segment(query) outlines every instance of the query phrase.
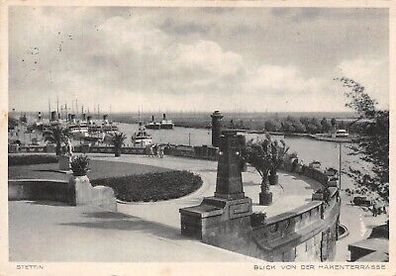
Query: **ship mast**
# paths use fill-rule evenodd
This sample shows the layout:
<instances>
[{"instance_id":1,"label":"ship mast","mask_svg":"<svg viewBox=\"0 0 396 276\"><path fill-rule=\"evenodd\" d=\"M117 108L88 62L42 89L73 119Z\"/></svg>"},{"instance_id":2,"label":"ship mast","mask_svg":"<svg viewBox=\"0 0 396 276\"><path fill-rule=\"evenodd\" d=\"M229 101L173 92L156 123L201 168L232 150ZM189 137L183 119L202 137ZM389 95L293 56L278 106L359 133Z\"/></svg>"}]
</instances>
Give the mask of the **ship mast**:
<instances>
[{"instance_id":1,"label":"ship mast","mask_svg":"<svg viewBox=\"0 0 396 276\"><path fill-rule=\"evenodd\" d=\"M51 116L51 101L49 97L48 99L48 106L49 118L48 116L49 120L50 122Z\"/></svg>"}]
</instances>

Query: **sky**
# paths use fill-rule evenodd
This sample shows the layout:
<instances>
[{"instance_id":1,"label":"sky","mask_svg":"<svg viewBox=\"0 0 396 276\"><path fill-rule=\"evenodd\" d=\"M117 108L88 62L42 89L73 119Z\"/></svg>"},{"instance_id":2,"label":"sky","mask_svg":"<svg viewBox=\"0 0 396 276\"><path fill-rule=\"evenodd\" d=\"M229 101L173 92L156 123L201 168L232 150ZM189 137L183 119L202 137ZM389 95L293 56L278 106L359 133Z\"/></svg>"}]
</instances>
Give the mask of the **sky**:
<instances>
[{"instance_id":1,"label":"sky","mask_svg":"<svg viewBox=\"0 0 396 276\"><path fill-rule=\"evenodd\" d=\"M123 112L148 111L211 111L216 110L246 112L299 112L348 111L341 83L334 80L335 77L349 77L362 84L370 96L378 101L380 108L389 108L389 30L387 9L345 8L152 8L126 7L14 7L9 8L9 107L21 111L47 111L49 100L53 110L58 97L60 104L67 103L70 111L74 111L76 98L80 109L82 104L93 112L99 104L101 111Z\"/></svg>"}]
</instances>

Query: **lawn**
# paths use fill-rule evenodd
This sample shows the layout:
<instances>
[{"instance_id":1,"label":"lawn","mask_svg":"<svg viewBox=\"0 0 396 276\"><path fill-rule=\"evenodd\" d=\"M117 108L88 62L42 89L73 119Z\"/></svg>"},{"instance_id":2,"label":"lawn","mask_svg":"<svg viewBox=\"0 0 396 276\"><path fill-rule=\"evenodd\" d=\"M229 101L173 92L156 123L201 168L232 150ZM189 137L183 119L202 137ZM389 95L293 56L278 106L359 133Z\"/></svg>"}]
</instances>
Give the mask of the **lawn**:
<instances>
[{"instance_id":1,"label":"lawn","mask_svg":"<svg viewBox=\"0 0 396 276\"><path fill-rule=\"evenodd\" d=\"M171 171L168 169L146 165L122 162L116 162L96 160L90 160L90 166L91 170L88 172L88 176L91 180L98 179L144 174ZM69 180L70 175L57 171L59 170L58 163L49 163L45 164L40 164L16 166L8 167L8 179L44 179Z\"/></svg>"},{"instance_id":2,"label":"lawn","mask_svg":"<svg viewBox=\"0 0 396 276\"><path fill-rule=\"evenodd\" d=\"M158 167L132 163L95 160L90 160L88 176L93 186L102 185L112 187L117 198L126 201L152 201L172 199L181 197L195 191L202 185L202 180L199 176L187 171L176 171ZM68 181L71 175L60 171L57 163L47 163L43 164L23 165L8 167L8 179L40 179L63 180Z\"/></svg>"},{"instance_id":3,"label":"lawn","mask_svg":"<svg viewBox=\"0 0 396 276\"><path fill-rule=\"evenodd\" d=\"M114 191L117 198L121 200L130 202L135 201L153 201L173 199L181 197L196 191L202 184L202 180L200 176L187 171L170 171L166 172L147 173L139 175L123 176L92 180L91 182L93 186L102 185L111 187Z\"/></svg>"}]
</instances>

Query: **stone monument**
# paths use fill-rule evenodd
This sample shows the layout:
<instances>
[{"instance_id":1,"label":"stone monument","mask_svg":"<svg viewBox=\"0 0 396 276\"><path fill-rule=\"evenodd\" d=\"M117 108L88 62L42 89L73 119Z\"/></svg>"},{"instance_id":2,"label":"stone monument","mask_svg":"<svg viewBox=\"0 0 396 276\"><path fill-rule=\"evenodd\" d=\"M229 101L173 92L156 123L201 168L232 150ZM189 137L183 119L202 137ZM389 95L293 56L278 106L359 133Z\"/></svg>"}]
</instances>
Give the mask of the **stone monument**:
<instances>
[{"instance_id":1,"label":"stone monument","mask_svg":"<svg viewBox=\"0 0 396 276\"><path fill-rule=\"evenodd\" d=\"M240 149L245 143L245 138L241 135L237 135L237 131L233 130L223 131L219 143L220 148L217 174L216 189L214 197L208 197L204 198L201 204L197 206L180 209L181 219L181 234L187 236L197 238L208 244L217 245L222 243L224 239L230 240L235 240L236 244L239 237L244 236L247 232L251 230L250 223L250 216L252 213L252 202L250 198L246 197L243 191L242 177L241 172Z\"/></svg>"},{"instance_id":2,"label":"stone monument","mask_svg":"<svg viewBox=\"0 0 396 276\"><path fill-rule=\"evenodd\" d=\"M212 145L215 147L219 147L221 132L221 121L223 117L223 115L218 111L213 111L215 112L211 115L212 119Z\"/></svg>"}]
</instances>

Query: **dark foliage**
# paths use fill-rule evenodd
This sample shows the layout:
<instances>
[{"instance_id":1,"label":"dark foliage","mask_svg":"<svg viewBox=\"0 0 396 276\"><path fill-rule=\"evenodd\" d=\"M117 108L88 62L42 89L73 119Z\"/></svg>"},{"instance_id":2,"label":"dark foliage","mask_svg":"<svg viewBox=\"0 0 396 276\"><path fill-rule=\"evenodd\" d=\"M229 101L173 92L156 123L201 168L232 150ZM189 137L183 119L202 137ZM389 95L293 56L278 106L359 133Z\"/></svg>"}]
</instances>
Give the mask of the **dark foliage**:
<instances>
[{"instance_id":1,"label":"dark foliage","mask_svg":"<svg viewBox=\"0 0 396 276\"><path fill-rule=\"evenodd\" d=\"M62 145L63 145L67 144L67 140L71 137L71 134L69 128L65 127L60 127L62 126L57 125L43 131L44 141L47 142L54 143L56 146L56 155L60 155L65 153L62 147Z\"/></svg>"},{"instance_id":2,"label":"dark foliage","mask_svg":"<svg viewBox=\"0 0 396 276\"><path fill-rule=\"evenodd\" d=\"M8 156L8 166L33 165L31 164L56 163L58 162L58 157L53 155L51 155L33 154L35 155L14 155Z\"/></svg>"},{"instance_id":3,"label":"dark foliage","mask_svg":"<svg viewBox=\"0 0 396 276\"><path fill-rule=\"evenodd\" d=\"M282 164L289 149L289 148L282 139L279 143L277 140L272 140L270 135L267 133L265 138L257 141L252 140L248 142L242 151L242 157L243 161L249 164L255 168L260 175L262 179L262 183L261 183L263 191L267 191L269 189L267 183L269 173L275 175L277 171Z\"/></svg>"},{"instance_id":4,"label":"dark foliage","mask_svg":"<svg viewBox=\"0 0 396 276\"><path fill-rule=\"evenodd\" d=\"M351 79L345 78L337 79L348 89L345 93L350 100L345 106L355 109L359 115L359 118L351 124L355 124L364 119L364 123L360 122L358 129L361 136L359 143L355 146L351 146L352 154L359 156L363 160L372 164L374 176L370 176L366 174L362 174L359 170L350 169L351 176L354 177L358 184L368 188L372 191L376 192L379 196L388 201L389 197L389 110L378 110L376 107L377 102L370 97L365 91L365 88L358 83Z\"/></svg>"},{"instance_id":5,"label":"dark foliage","mask_svg":"<svg viewBox=\"0 0 396 276\"><path fill-rule=\"evenodd\" d=\"M168 171L170 172L151 173L139 175L116 177L92 180L91 182L93 186L102 185L112 187L117 198L121 200L130 202L135 201L150 201L165 200L177 198L184 196L198 189L202 184L202 180L200 176L187 171Z\"/></svg>"},{"instance_id":6,"label":"dark foliage","mask_svg":"<svg viewBox=\"0 0 396 276\"><path fill-rule=\"evenodd\" d=\"M81 176L86 175L89 170L89 160L88 156L84 155L80 155L78 156L74 156L71 161L70 166L74 176Z\"/></svg>"},{"instance_id":7,"label":"dark foliage","mask_svg":"<svg viewBox=\"0 0 396 276\"><path fill-rule=\"evenodd\" d=\"M261 226L265 224L265 221L267 217L266 213L259 212L255 212L250 216L251 220L251 225L252 227L256 227Z\"/></svg>"},{"instance_id":8,"label":"dark foliage","mask_svg":"<svg viewBox=\"0 0 396 276\"><path fill-rule=\"evenodd\" d=\"M121 155L121 148L124 144L124 142L126 139L127 138L125 134L121 132L122 133L116 133L112 138L112 144L114 145L115 155L117 157Z\"/></svg>"}]
</instances>

